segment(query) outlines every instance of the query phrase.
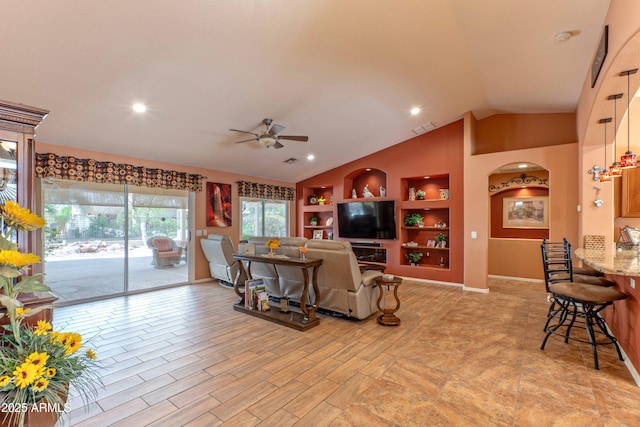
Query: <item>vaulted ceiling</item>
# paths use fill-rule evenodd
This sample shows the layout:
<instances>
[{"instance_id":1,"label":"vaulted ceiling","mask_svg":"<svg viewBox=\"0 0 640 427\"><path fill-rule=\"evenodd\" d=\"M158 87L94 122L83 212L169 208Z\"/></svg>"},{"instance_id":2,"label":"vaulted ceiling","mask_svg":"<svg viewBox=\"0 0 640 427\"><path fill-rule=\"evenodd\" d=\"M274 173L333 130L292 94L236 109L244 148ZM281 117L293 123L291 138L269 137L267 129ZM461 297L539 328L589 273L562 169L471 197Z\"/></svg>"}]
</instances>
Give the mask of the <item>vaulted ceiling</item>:
<instances>
[{"instance_id":1,"label":"vaulted ceiling","mask_svg":"<svg viewBox=\"0 0 640 427\"><path fill-rule=\"evenodd\" d=\"M609 0L407 0L399 1L339 0L197 0L23 1L0 0L1 58L0 99L52 110L37 132L38 141L292 182L301 180L415 136L414 129L431 122L437 128L459 119L469 110L479 118L498 112L574 112L601 32ZM281 135L308 135L309 142L283 141L283 149L267 149L257 141L235 144L248 135L228 131L232 128L260 133L264 117L286 127ZM134 113L131 108L136 101L148 106L145 114ZM562 43L555 38L560 32L570 32L572 37ZM412 107L421 107L419 115L409 114ZM291 164L282 163L289 158L299 159Z\"/></svg>"}]
</instances>

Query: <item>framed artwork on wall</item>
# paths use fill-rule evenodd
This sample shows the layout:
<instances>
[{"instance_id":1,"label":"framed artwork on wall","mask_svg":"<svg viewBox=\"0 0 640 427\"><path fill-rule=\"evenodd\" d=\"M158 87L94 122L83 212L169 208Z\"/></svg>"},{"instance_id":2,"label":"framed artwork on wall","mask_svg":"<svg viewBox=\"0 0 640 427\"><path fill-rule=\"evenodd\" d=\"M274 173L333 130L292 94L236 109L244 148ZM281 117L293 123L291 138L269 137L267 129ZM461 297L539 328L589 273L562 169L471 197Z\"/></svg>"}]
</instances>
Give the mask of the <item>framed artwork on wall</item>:
<instances>
[{"instance_id":1,"label":"framed artwork on wall","mask_svg":"<svg viewBox=\"0 0 640 427\"><path fill-rule=\"evenodd\" d=\"M316 240L322 240L323 238L323 230L314 230L313 235L313 239Z\"/></svg>"},{"instance_id":2,"label":"framed artwork on wall","mask_svg":"<svg viewBox=\"0 0 640 427\"><path fill-rule=\"evenodd\" d=\"M207 219L206 224L210 227L229 227L232 223L231 184L226 184L207 182L206 185L206 195L207 199L206 210Z\"/></svg>"},{"instance_id":3,"label":"framed artwork on wall","mask_svg":"<svg viewBox=\"0 0 640 427\"><path fill-rule=\"evenodd\" d=\"M503 200L503 228L541 229L549 229L548 212L548 196L533 196L531 197L505 197Z\"/></svg>"}]
</instances>

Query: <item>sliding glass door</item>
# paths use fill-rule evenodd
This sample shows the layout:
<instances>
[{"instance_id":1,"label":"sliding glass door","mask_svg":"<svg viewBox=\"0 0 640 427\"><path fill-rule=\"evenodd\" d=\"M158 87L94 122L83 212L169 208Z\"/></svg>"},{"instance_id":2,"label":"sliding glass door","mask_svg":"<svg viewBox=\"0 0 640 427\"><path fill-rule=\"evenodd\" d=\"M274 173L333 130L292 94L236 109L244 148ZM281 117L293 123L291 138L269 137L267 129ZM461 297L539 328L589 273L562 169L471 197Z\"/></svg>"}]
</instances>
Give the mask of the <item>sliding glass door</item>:
<instances>
[{"instance_id":1,"label":"sliding glass door","mask_svg":"<svg viewBox=\"0 0 640 427\"><path fill-rule=\"evenodd\" d=\"M44 241L44 264L45 280L61 303L98 298L157 287L188 282L188 255L186 250L188 237L188 192L109 184L100 184L62 180L43 179L41 185L44 201L44 215L47 223L43 231ZM166 236L183 250L184 255L180 261L160 268L152 263L152 250L147 244L148 239L154 236Z\"/></svg>"}]
</instances>

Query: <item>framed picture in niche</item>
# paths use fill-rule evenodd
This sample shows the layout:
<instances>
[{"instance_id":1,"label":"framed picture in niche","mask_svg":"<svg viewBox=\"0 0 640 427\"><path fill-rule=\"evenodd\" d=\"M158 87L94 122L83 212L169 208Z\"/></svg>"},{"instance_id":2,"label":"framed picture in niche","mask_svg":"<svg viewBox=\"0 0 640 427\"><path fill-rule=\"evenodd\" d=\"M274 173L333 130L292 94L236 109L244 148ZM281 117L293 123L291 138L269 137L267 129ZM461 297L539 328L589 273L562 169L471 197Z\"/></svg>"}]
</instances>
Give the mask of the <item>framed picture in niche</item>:
<instances>
[{"instance_id":1,"label":"framed picture in niche","mask_svg":"<svg viewBox=\"0 0 640 427\"><path fill-rule=\"evenodd\" d=\"M313 239L316 240L322 240L323 238L323 230L314 230L313 235Z\"/></svg>"},{"instance_id":2,"label":"framed picture in niche","mask_svg":"<svg viewBox=\"0 0 640 427\"><path fill-rule=\"evenodd\" d=\"M531 197L505 197L503 200L503 228L540 229L549 229L548 213L549 215L548 196L533 196Z\"/></svg>"}]
</instances>

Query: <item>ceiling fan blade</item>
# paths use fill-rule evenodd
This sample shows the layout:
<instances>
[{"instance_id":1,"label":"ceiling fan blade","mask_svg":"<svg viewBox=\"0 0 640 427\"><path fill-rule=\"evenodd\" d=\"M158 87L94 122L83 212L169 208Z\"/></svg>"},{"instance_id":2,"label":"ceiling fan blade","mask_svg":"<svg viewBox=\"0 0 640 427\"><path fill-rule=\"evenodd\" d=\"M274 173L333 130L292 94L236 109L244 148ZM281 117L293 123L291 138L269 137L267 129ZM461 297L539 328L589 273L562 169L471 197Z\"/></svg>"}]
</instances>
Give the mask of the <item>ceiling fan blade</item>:
<instances>
[{"instance_id":1,"label":"ceiling fan blade","mask_svg":"<svg viewBox=\"0 0 640 427\"><path fill-rule=\"evenodd\" d=\"M279 142L276 141L274 145L273 144L273 148L278 149L284 147L284 145Z\"/></svg>"},{"instance_id":2,"label":"ceiling fan blade","mask_svg":"<svg viewBox=\"0 0 640 427\"><path fill-rule=\"evenodd\" d=\"M309 137L307 136L286 136L282 135L284 136L278 136L278 139L290 140L297 141L305 142L309 140Z\"/></svg>"},{"instance_id":3,"label":"ceiling fan blade","mask_svg":"<svg viewBox=\"0 0 640 427\"><path fill-rule=\"evenodd\" d=\"M285 127L281 125L275 124L269 129L268 133L273 136L285 129Z\"/></svg>"},{"instance_id":4,"label":"ceiling fan blade","mask_svg":"<svg viewBox=\"0 0 640 427\"><path fill-rule=\"evenodd\" d=\"M251 134L257 137L258 136L260 135L252 132L250 132L241 130L233 129L229 129L229 131L233 131L243 133Z\"/></svg>"},{"instance_id":5,"label":"ceiling fan blade","mask_svg":"<svg viewBox=\"0 0 640 427\"><path fill-rule=\"evenodd\" d=\"M255 138L253 138L249 139L240 141L236 141L235 143L242 143L252 141L256 141L259 139Z\"/></svg>"}]
</instances>

